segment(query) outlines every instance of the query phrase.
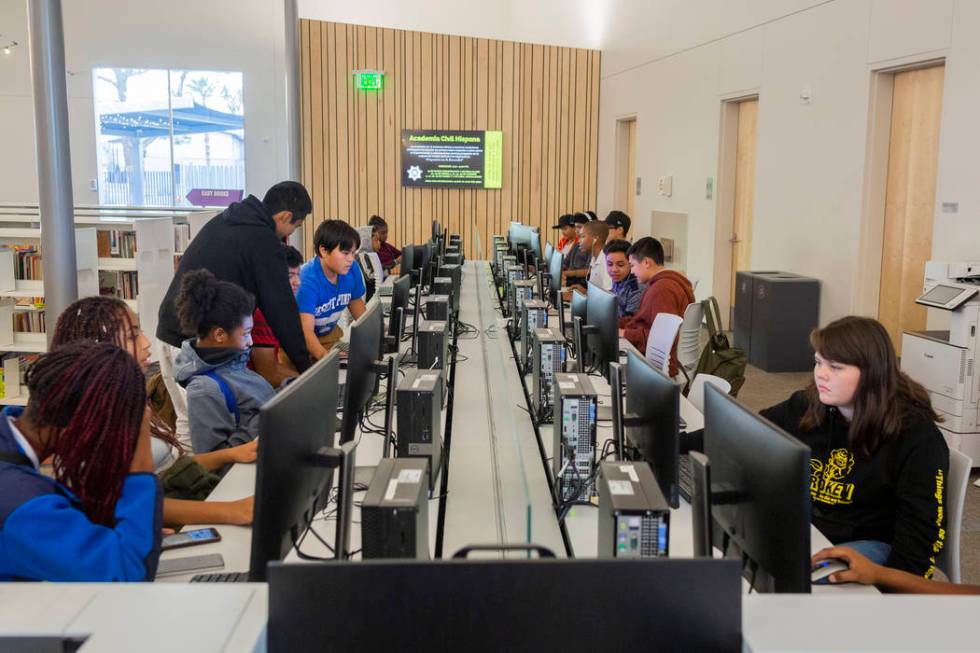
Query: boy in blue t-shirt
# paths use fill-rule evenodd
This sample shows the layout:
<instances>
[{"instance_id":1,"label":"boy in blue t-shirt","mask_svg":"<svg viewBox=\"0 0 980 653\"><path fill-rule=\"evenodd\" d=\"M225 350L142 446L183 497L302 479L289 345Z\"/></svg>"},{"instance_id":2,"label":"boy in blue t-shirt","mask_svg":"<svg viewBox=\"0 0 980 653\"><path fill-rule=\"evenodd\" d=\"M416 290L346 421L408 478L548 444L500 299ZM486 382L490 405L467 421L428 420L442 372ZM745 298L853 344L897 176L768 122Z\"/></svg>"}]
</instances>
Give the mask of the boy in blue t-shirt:
<instances>
[{"instance_id":1,"label":"boy in blue t-shirt","mask_svg":"<svg viewBox=\"0 0 980 653\"><path fill-rule=\"evenodd\" d=\"M296 297L306 344L312 357L317 360L326 355L344 333L338 322L345 309L349 309L355 320L365 312L365 285L361 271L355 260L355 254L360 245L360 237L355 229L342 220L325 220L318 227L314 236L314 243L318 256L304 264L300 270L300 285Z\"/></svg>"}]
</instances>

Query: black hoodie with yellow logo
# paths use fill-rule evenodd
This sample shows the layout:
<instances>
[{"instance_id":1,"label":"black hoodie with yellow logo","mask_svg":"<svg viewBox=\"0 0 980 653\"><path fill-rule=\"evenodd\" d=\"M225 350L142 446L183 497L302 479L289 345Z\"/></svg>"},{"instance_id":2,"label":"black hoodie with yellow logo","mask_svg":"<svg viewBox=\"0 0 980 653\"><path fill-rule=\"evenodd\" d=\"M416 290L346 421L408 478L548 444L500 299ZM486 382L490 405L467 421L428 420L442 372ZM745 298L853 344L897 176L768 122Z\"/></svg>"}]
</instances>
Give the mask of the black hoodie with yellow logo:
<instances>
[{"instance_id":1,"label":"black hoodie with yellow logo","mask_svg":"<svg viewBox=\"0 0 980 653\"><path fill-rule=\"evenodd\" d=\"M762 415L802 441L811 448L811 479L812 523L835 544L858 540L877 540L890 544L892 548L887 566L930 577L945 540L945 486L949 463L949 453L945 440L936 425L926 416L913 419L899 437L883 444L869 457L862 457L851 449L848 436L849 424L836 409L829 408L824 425L811 430L801 430L800 422L807 408L806 394L801 390L782 403L762 411Z\"/></svg>"}]
</instances>

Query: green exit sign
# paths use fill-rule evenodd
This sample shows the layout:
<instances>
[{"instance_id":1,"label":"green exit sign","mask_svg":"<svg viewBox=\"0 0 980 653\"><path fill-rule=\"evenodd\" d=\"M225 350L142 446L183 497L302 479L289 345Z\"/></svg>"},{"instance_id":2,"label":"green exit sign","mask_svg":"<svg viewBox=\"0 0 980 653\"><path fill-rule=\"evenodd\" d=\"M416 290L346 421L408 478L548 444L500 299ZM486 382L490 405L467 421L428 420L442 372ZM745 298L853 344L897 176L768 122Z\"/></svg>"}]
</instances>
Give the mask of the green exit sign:
<instances>
[{"instance_id":1,"label":"green exit sign","mask_svg":"<svg viewBox=\"0 0 980 653\"><path fill-rule=\"evenodd\" d=\"M355 84L355 88L359 90L374 90L378 91L382 90L383 86L384 73L380 71L366 70L358 70L353 72Z\"/></svg>"}]
</instances>

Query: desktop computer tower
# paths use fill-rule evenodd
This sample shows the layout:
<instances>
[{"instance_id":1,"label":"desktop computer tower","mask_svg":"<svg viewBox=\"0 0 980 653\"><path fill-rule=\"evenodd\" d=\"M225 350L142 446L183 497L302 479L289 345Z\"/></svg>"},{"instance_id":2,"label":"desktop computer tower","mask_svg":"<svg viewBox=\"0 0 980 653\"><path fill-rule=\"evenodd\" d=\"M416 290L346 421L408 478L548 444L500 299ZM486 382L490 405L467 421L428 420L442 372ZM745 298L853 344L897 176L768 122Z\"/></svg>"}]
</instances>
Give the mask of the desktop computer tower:
<instances>
[{"instance_id":1,"label":"desktop computer tower","mask_svg":"<svg viewBox=\"0 0 980 653\"><path fill-rule=\"evenodd\" d=\"M401 558L425 560L429 559L429 533L427 477L427 461L416 458L385 458L380 461L361 506L362 559Z\"/></svg>"},{"instance_id":2,"label":"desktop computer tower","mask_svg":"<svg viewBox=\"0 0 980 653\"><path fill-rule=\"evenodd\" d=\"M440 469L442 441L441 437L443 389L442 375L438 370L408 369L397 388L396 400L397 404L397 457L402 458L409 457L425 459L429 464L429 475L428 488L432 491Z\"/></svg>"},{"instance_id":3,"label":"desktop computer tower","mask_svg":"<svg viewBox=\"0 0 980 653\"><path fill-rule=\"evenodd\" d=\"M559 503L570 500L587 501L595 494L595 482L590 480L595 467L596 426L597 412L597 395L587 375L583 373L556 373L554 386L556 390L553 433L554 437L552 462L554 475L557 481Z\"/></svg>"},{"instance_id":4,"label":"desktop computer tower","mask_svg":"<svg viewBox=\"0 0 980 653\"><path fill-rule=\"evenodd\" d=\"M452 293L452 279L447 276L442 276L441 269L437 276L432 279L431 291L433 295L443 295L450 296Z\"/></svg>"},{"instance_id":5,"label":"desktop computer tower","mask_svg":"<svg viewBox=\"0 0 980 653\"><path fill-rule=\"evenodd\" d=\"M425 319L431 321L449 321L450 296L443 294L437 294L434 292L424 299L424 311Z\"/></svg>"},{"instance_id":6,"label":"desktop computer tower","mask_svg":"<svg viewBox=\"0 0 980 653\"><path fill-rule=\"evenodd\" d=\"M565 353L564 339L547 328L537 328L532 333L532 339L533 378L532 384L533 394L533 404L539 424L553 422L553 412L555 397L554 391L555 375L564 371Z\"/></svg>"},{"instance_id":7,"label":"desktop computer tower","mask_svg":"<svg viewBox=\"0 0 980 653\"><path fill-rule=\"evenodd\" d=\"M531 364L530 358L532 350L531 340L536 329L547 327L548 304L538 299L525 299L522 306L520 325L521 329L520 334L521 343L520 364L520 369L523 374L530 374Z\"/></svg>"},{"instance_id":8,"label":"desktop computer tower","mask_svg":"<svg viewBox=\"0 0 980 653\"><path fill-rule=\"evenodd\" d=\"M503 267L503 257L507 255L507 247L506 243L498 244L500 243L494 245L493 254L493 269L495 277L499 279L502 277Z\"/></svg>"},{"instance_id":9,"label":"desktop computer tower","mask_svg":"<svg viewBox=\"0 0 980 653\"><path fill-rule=\"evenodd\" d=\"M458 253L447 253L443 255L443 263L449 264L462 265L462 255Z\"/></svg>"},{"instance_id":10,"label":"desktop computer tower","mask_svg":"<svg viewBox=\"0 0 980 653\"><path fill-rule=\"evenodd\" d=\"M452 281L451 292L445 293L451 295L451 310L455 313L459 312L462 287L462 265L443 263L439 268L439 277L449 277Z\"/></svg>"},{"instance_id":11,"label":"desktop computer tower","mask_svg":"<svg viewBox=\"0 0 980 653\"><path fill-rule=\"evenodd\" d=\"M512 333L515 339L519 335L520 321L522 314L524 301L533 299L534 293L534 289L536 284L534 280L522 278L511 283L508 288L508 313L512 318L512 326L514 329Z\"/></svg>"},{"instance_id":12,"label":"desktop computer tower","mask_svg":"<svg viewBox=\"0 0 980 653\"><path fill-rule=\"evenodd\" d=\"M431 369L440 370L447 370L448 340L448 321L439 321L423 320L419 322L418 330L417 353L418 357L417 364L418 369L427 370Z\"/></svg>"},{"instance_id":13,"label":"desktop computer tower","mask_svg":"<svg viewBox=\"0 0 980 653\"><path fill-rule=\"evenodd\" d=\"M649 465L644 462L601 462L598 484L599 504L598 558L647 558L666 557L668 553L670 508Z\"/></svg>"}]
</instances>

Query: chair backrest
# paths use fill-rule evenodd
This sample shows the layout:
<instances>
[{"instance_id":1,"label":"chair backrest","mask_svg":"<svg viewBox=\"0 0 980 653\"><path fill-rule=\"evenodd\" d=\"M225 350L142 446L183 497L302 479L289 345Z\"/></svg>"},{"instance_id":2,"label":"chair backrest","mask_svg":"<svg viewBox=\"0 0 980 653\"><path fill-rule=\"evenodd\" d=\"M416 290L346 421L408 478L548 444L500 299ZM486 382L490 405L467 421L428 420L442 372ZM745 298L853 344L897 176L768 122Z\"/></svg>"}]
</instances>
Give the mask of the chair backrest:
<instances>
[{"instance_id":1,"label":"chair backrest","mask_svg":"<svg viewBox=\"0 0 980 653\"><path fill-rule=\"evenodd\" d=\"M695 302L688 305L685 311L680 331L677 354L679 363L689 378L693 376L701 355L701 345L700 340L701 328L704 317L704 310L701 302Z\"/></svg>"},{"instance_id":2,"label":"chair backrest","mask_svg":"<svg viewBox=\"0 0 980 653\"><path fill-rule=\"evenodd\" d=\"M667 313L659 313L655 318L649 333L645 355L647 359L665 373L669 375L670 353L683 320L680 316Z\"/></svg>"},{"instance_id":3,"label":"chair backrest","mask_svg":"<svg viewBox=\"0 0 980 653\"><path fill-rule=\"evenodd\" d=\"M946 534L944 547L937 559L937 567L942 570L949 580L954 583L961 583L960 562L960 547L963 511L972 463L970 458L958 450L950 449L949 454L949 471L946 487Z\"/></svg>"},{"instance_id":4,"label":"chair backrest","mask_svg":"<svg viewBox=\"0 0 980 653\"><path fill-rule=\"evenodd\" d=\"M720 377L704 373L695 376L693 380L687 397L700 413L705 411L703 407L704 401L705 385L709 384L717 387L727 394L731 392L731 384L726 380Z\"/></svg>"}]
</instances>

